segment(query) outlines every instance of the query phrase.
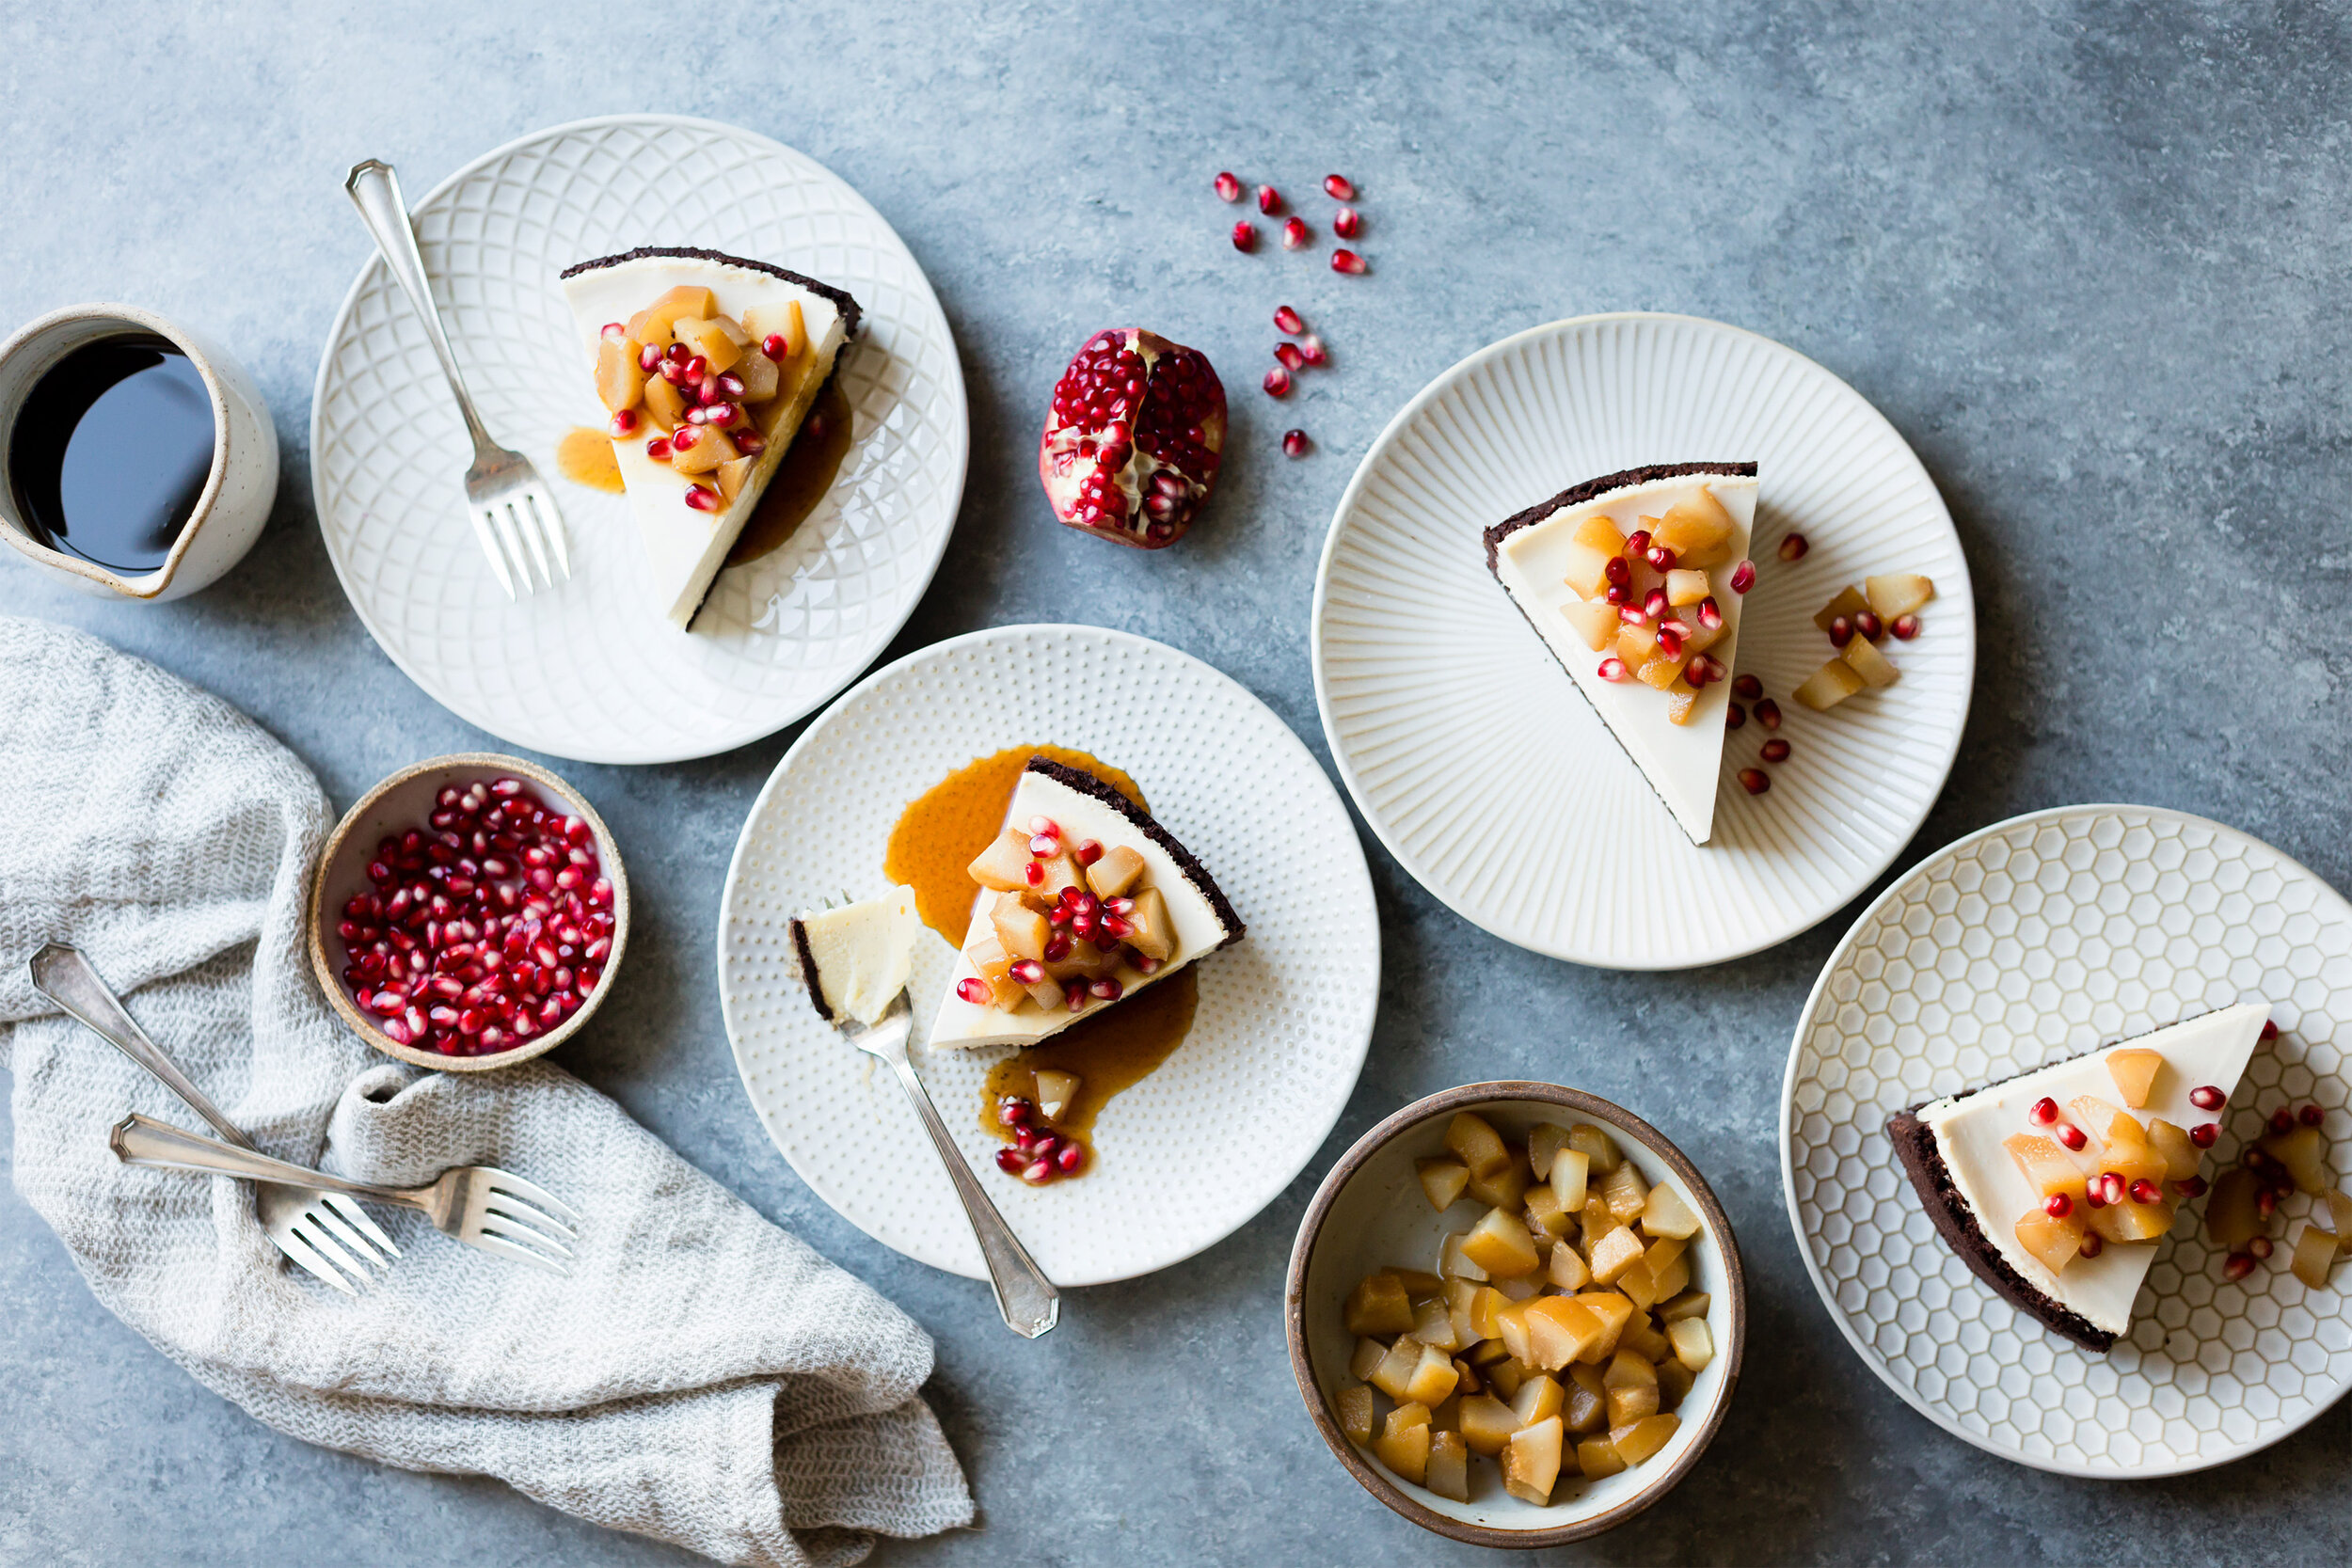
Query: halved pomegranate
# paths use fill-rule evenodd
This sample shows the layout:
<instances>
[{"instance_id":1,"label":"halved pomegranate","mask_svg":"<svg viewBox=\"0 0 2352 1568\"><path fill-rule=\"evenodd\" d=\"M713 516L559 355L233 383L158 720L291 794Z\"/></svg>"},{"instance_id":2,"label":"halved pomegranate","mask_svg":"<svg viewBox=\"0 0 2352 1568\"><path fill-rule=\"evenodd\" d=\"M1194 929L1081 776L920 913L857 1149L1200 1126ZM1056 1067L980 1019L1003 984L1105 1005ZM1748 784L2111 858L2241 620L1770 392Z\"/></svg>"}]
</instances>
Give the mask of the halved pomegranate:
<instances>
[{"instance_id":1,"label":"halved pomegranate","mask_svg":"<svg viewBox=\"0 0 2352 1568\"><path fill-rule=\"evenodd\" d=\"M1063 523L1137 548L1162 548L1182 537L1216 485L1228 412L1222 385L1204 355L1140 328L1100 331L1078 352L1057 384L1039 451L1040 476L1056 515Z\"/></svg>"}]
</instances>

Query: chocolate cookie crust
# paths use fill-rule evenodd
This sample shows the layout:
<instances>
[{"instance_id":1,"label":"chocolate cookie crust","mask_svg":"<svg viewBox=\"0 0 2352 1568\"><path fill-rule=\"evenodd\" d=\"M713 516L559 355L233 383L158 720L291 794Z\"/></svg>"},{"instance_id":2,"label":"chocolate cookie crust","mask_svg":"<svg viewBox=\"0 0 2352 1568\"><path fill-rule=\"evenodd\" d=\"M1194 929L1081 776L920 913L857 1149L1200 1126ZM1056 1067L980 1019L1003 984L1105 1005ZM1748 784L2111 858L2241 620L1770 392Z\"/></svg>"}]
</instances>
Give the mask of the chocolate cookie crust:
<instances>
[{"instance_id":1,"label":"chocolate cookie crust","mask_svg":"<svg viewBox=\"0 0 2352 1568\"><path fill-rule=\"evenodd\" d=\"M580 262L564 270L558 277L566 279L582 273L644 259L691 259L707 261L764 273L811 291L834 303L843 315L845 337L855 337L861 318L862 309L848 292L776 265L704 248L650 246Z\"/></svg>"},{"instance_id":2,"label":"chocolate cookie crust","mask_svg":"<svg viewBox=\"0 0 2352 1568\"><path fill-rule=\"evenodd\" d=\"M1239 941L1246 933L1245 926L1209 873L1194 856L1147 813L1109 784L1092 775L1040 756L1032 756L1024 770L1038 773L1097 800L1119 813L1145 837L1168 853L1189 881L1211 905L1228 934L1215 951Z\"/></svg>"}]
</instances>

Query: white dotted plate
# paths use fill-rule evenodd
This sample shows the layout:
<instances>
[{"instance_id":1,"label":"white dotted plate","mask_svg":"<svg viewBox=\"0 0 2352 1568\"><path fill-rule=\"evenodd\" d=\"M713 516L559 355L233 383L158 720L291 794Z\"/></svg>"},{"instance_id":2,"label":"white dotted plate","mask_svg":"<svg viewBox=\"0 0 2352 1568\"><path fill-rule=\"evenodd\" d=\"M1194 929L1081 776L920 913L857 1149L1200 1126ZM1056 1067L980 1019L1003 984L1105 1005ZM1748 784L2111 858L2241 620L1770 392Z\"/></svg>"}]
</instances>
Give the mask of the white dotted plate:
<instances>
[{"instance_id":1,"label":"white dotted plate","mask_svg":"<svg viewBox=\"0 0 2352 1568\"><path fill-rule=\"evenodd\" d=\"M1923 467L1892 425L1823 367L1753 333L1691 317L1622 313L1538 326L1480 351L1439 376L1396 416L1361 463L1333 518L1316 583L1311 647L1318 705L1334 760L1366 820L1411 876L1459 914L1509 942L1581 964L1670 970L1725 959L1781 942L1829 915L1873 881L1915 832L1948 775L1973 689L1975 621L1969 574L1948 515ZM1765 796L1748 797L1734 778L1771 735L1753 721L1728 736L1711 843L1694 847L1486 567L1481 530L1577 482L1642 464L1751 458L1761 466L1754 546L1760 578L1744 609L1737 669L1757 674L1788 716L1779 735L1794 745ZM1835 653L1810 617L1843 585L1896 570L1926 573L1938 586L1917 641L1887 644L1900 681L1818 716L1792 704L1788 693ZM1813 546L1800 563L1778 562L1776 545L1793 528Z\"/></svg>"},{"instance_id":2,"label":"white dotted plate","mask_svg":"<svg viewBox=\"0 0 2352 1568\"><path fill-rule=\"evenodd\" d=\"M2352 1045L2352 907L2312 872L2243 832L2176 812L2135 806L2081 806L2022 816L1956 842L1916 868L1864 913L1823 970L1796 1032L1781 1105L1783 1183L1801 1248L1825 1306L1862 1358L1915 1409L1979 1448L2040 1468L2086 1477L2139 1478L2207 1468L2274 1443L2312 1419L2352 1386L2352 1271L2339 1264L2329 1290L2309 1292L2285 1265L2313 1200L2296 1194L2270 1228L2279 1252L2240 1283L2228 1283L2201 1227L2202 1202L2189 1202L2139 1291L2132 1334L2097 1357L2043 1330L1984 1286L1937 1235L1901 1169L1883 1125L1892 1113L2243 1000L2266 1000L2282 1033L2255 1053L2206 1164L2207 1179L2233 1163L2278 1103L2318 1101L2334 1140L2348 1135L2346 1045Z\"/></svg>"},{"instance_id":3,"label":"white dotted plate","mask_svg":"<svg viewBox=\"0 0 2352 1568\"><path fill-rule=\"evenodd\" d=\"M671 116L589 119L533 134L485 155L432 189L411 214L454 352L488 429L531 458L553 488L567 523L573 578L510 604L491 575L465 515L461 481L471 448L417 318L376 257L367 261L336 319L318 374L311 424L314 500L329 556L359 619L395 663L440 704L509 743L562 757L614 763L674 761L739 747L814 711L877 656L911 613L940 561L960 503L969 447L965 393L948 324L906 245L853 189L800 152L732 127ZM837 372L853 409L853 445L832 489L784 548L721 575L691 635L670 627L642 588L642 546L623 499L562 481L553 453L567 428L604 421L557 277L574 262L648 245L704 246L783 264L849 290L864 318Z\"/></svg>"},{"instance_id":4,"label":"white dotted plate","mask_svg":"<svg viewBox=\"0 0 2352 1568\"><path fill-rule=\"evenodd\" d=\"M825 1202L879 1242L918 1260L976 1278L985 1268L949 1181L898 1083L813 1014L791 955L788 918L844 890L860 898L882 891L886 837L905 804L975 757L1027 743L1073 747L1129 772L1168 830L1210 869L1248 928L1245 941L1200 961L1199 1008L1188 1037L1159 1069L1109 1102L1096 1123L1097 1166L1085 1178L1035 1190L994 1168L995 1144L977 1125L981 1085L1005 1050L914 1052L915 1063L982 1183L1050 1277L1071 1287L1129 1278L1183 1259L1236 1230L1283 1190L1317 1150L1354 1088L1369 1041L1379 989L1379 936L1367 863L1343 802L1311 754L1280 720L1240 685L1193 657L1146 639L1089 626L1029 626L982 631L928 647L869 676L813 724L785 755L750 813L728 872L717 938L723 1006L739 1072L761 1120L793 1169ZM909 987L918 1043L946 985L954 950L926 929Z\"/></svg>"}]
</instances>

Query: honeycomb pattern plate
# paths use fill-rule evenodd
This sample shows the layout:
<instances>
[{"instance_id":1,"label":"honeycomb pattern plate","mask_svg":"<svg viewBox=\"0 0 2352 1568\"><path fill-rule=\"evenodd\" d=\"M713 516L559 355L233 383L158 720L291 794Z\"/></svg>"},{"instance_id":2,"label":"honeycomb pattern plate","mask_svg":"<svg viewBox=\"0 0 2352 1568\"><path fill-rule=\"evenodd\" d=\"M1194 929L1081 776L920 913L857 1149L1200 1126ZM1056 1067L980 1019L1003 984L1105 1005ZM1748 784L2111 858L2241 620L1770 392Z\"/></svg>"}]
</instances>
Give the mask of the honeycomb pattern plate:
<instances>
[{"instance_id":1,"label":"honeycomb pattern plate","mask_svg":"<svg viewBox=\"0 0 2352 1568\"><path fill-rule=\"evenodd\" d=\"M683 760L742 745L812 712L873 660L910 614L940 561L961 497L968 446L965 392L946 319L913 255L879 214L846 183L798 151L733 127L671 116L627 116L580 121L527 135L462 167L416 204L412 221L453 349L488 428L540 467L565 515L574 577L511 604L490 574L464 513L461 481L471 449L419 322L379 260L371 256L337 315L318 373L310 428L314 500L326 547L349 601L387 656L439 703L506 742L556 756L616 764ZM644 245L694 245L774 261L849 289L864 309L864 325L837 371L853 410L853 444L830 492L783 547L722 573L691 635L669 627L638 581L643 551L623 499L561 480L553 453L568 428L604 421L557 278L568 264Z\"/></svg>"},{"instance_id":2,"label":"honeycomb pattern plate","mask_svg":"<svg viewBox=\"0 0 2352 1568\"><path fill-rule=\"evenodd\" d=\"M2085 1477L2142 1478L2210 1467L2279 1441L2319 1415L2352 1384L2352 1270L2340 1263L2327 1291L2308 1291L2285 1263L2313 1200L2294 1195L2269 1230L2279 1252L2241 1282L2226 1282L2192 1201L2160 1249L2135 1307L2135 1330L2101 1358L2049 1334L1986 1288L1939 1239L1903 1175L1883 1125L1895 1110L2006 1077L2239 1000L2267 1000L2280 1035L2258 1050L2230 1105L2205 1174L2232 1165L2279 1103L2316 1101L2339 1148L2348 1135L2346 1048L2352 1045L2352 906L2310 870L2245 833L2198 817L2149 807L2090 805L2022 816L1954 843L1905 877L1859 919L1824 970L1797 1029L1782 1099L1782 1164L1789 1216L1820 1295L1859 1355L1915 1409L1977 1447L2039 1468Z\"/></svg>"},{"instance_id":3,"label":"honeycomb pattern plate","mask_svg":"<svg viewBox=\"0 0 2352 1568\"><path fill-rule=\"evenodd\" d=\"M1129 772L1170 832L1209 867L1248 928L1245 941L1200 961L1199 1007L1189 1037L1157 1070L1109 1102L1095 1123L1096 1168L1079 1180L1034 1190L994 1167L995 1143L977 1125L983 1080L1007 1049L929 1052L919 1042L948 980L954 950L925 930L911 982L918 1069L985 1188L1050 1277L1069 1287L1129 1278L1185 1259L1242 1227L1305 1168L1343 1110L1365 1057L1380 985L1377 919L1364 853L1340 797L1309 752L1276 715L1230 677L1168 646L1123 633L1076 626L1028 626L982 631L928 647L867 677L813 723L782 760L749 814L727 875L717 939L723 1009L743 1085L777 1148L817 1196L877 1241L920 1261L977 1279L985 1268L947 1177L893 1074L855 1051L812 1012L791 955L788 918L843 891L863 898L882 890L884 844L904 805L974 757L1044 742L1078 749Z\"/></svg>"},{"instance_id":4,"label":"honeycomb pattern plate","mask_svg":"<svg viewBox=\"0 0 2352 1568\"><path fill-rule=\"evenodd\" d=\"M1781 942L1827 917L1869 885L1911 839L1947 776L1971 700L1976 626L1968 569L1947 512L1925 470L1893 425L1836 375L1782 345L1730 325L1681 316L1618 313L1537 326L1479 351L1438 377L1398 414L1363 460L1334 515L1315 586L1311 650L1319 709L1335 763L1365 818L1401 864L1440 901L1494 935L1552 957L1615 969L1678 969L1727 959ZM1771 734L1754 722L1728 736L1711 842L1694 847L1485 565L1482 529L1579 481L1637 465L1703 459L1758 460L1761 486L1754 536L1760 579L1745 603L1737 663L1783 705L1793 755L1770 769L1771 792L1751 798L1735 780ZM1810 617L1844 585L1897 570L1923 572L1938 585L1917 641L1887 644L1902 678L1820 715L1794 706L1788 692L1834 653ZM1812 546L1797 563L1777 561L1778 542L1795 529Z\"/></svg>"}]
</instances>

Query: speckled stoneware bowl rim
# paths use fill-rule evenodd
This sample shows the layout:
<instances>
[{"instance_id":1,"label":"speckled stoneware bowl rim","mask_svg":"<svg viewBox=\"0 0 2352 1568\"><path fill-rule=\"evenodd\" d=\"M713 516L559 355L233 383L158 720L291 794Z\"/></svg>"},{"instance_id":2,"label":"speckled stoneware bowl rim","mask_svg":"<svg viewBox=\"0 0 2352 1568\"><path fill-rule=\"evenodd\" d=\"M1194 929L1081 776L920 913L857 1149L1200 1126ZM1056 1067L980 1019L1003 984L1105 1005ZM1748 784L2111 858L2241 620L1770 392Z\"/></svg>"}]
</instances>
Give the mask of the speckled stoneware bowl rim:
<instances>
[{"instance_id":1,"label":"speckled stoneware bowl rim","mask_svg":"<svg viewBox=\"0 0 2352 1568\"><path fill-rule=\"evenodd\" d=\"M404 1063L430 1069L462 1072L486 1071L518 1065L548 1053L574 1036L603 1005L625 957L629 925L629 890L618 845L605 822L579 790L549 769L509 754L466 752L429 758L395 771L368 791L342 816L319 855L312 873L308 926L308 943L314 974L321 990L342 1021L371 1045ZM515 775L535 784L588 823L596 842L601 872L613 884L612 948L598 983L579 1009L557 1027L507 1051L475 1056L446 1055L402 1045L379 1032L344 991L339 971L327 956L326 935L334 911L324 908L329 876L350 846L352 833L382 798L426 774L462 772Z\"/></svg>"},{"instance_id":2,"label":"speckled stoneware bowl rim","mask_svg":"<svg viewBox=\"0 0 2352 1568\"><path fill-rule=\"evenodd\" d=\"M1746 1323L1744 1275L1733 1229L1720 1202L1693 1164L1663 1134L1629 1111L1584 1091L1535 1081L1500 1081L1467 1085L1430 1095L1395 1112L1363 1134L1327 1172L1303 1217L1292 1251L1285 1290L1284 1324L1292 1369L1309 1415L1332 1452L1365 1489L1402 1517L1435 1532L1470 1544L1507 1549L1533 1549L1573 1543L1612 1530L1636 1517L1676 1488L1713 1441L1734 1395L1743 1356ZM1309 1265L1329 1212L1343 1190L1380 1148L1439 1116L1493 1101L1555 1106L1588 1116L1636 1141L1677 1173L1698 1201L1709 1238L1716 1242L1727 1286L1729 1331L1716 1357L1725 1368L1715 1395L1681 1454L1638 1491L1603 1512L1553 1528L1514 1530L1474 1524L1438 1513L1409 1497L1382 1469L1359 1452L1340 1429L1315 1372L1307 1343L1305 1285Z\"/></svg>"}]
</instances>

